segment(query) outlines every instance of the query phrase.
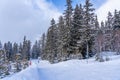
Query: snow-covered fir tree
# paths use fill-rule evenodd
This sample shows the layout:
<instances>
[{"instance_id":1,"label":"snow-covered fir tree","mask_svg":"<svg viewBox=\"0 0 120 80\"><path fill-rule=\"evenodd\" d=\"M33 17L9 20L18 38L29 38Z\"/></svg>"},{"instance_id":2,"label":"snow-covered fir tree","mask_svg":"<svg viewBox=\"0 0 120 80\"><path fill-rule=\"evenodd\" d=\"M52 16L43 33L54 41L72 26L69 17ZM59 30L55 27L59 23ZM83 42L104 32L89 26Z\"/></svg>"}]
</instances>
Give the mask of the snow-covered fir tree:
<instances>
[{"instance_id":1,"label":"snow-covered fir tree","mask_svg":"<svg viewBox=\"0 0 120 80\"><path fill-rule=\"evenodd\" d=\"M82 5L78 6L79 5L76 5L73 16L72 26L70 30L71 39L70 42L70 47L72 51L71 50L70 58L80 58L78 59L82 58L81 51L82 47L81 49L82 45L82 44L81 38L82 34L81 30L83 26L83 12ZM80 41L81 43L79 43Z\"/></svg>"},{"instance_id":2,"label":"snow-covered fir tree","mask_svg":"<svg viewBox=\"0 0 120 80\"><path fill-rule=\"evenodd\" d=\"M59 17L58 28L58 43L59 47L58 45L58 51L57 55L58 57L58 61L63 61L64 59L64 55L65 55L63 51L64 49L64 45L63 47L64 43L64 39L66 31L64 18L61 16Z\"/></svg>"},{"instance_id":3,"label":"snow-covered fir tree","mask_svg":"<svg viewBox=\"0 0 120 80\"><path fill-rule=\"evenodd\" d=\"M26 40L26 36L24 36L23 46L22 51L22 58L26 60L29 60L30 58L30 54L31 44L30 40Z\"/></svg>"},{"instance_id":4,"label":"snow-covered fir tree","mask_svg":"<svg viewBox=\"0 0 120 80\"><path fill-rule=\"evenodd\" d=\"M12 60L12 44L9 40L7 44L6 42L4 45L4 48L6 52L6 56L8 61L11 60Z\"/></svg>"},{"instance_id":5,"label":"snow-covered fir tree","mask_svg":"<svg viewBox=\"0 0 120 80\"><path fill-rule=\"evenodd\" d=\"M117 54L120 54L120 11L115 10L114 15L113 28L114 29L113 34L113 45L112 45L115 52L117 52Z\"/></svg>"},{"instance_id":6,"label":"snow-covered fir tree","mask_svg":"<svg viewBox=\"0 0 120 80\"><path fill-rule=\"evenodd\" d=\"M12 55L12 59L15 60L15 56L18 52L18 44L16 43L13 44Z\"/></svg>"},{"instance_id":7,"label":"snow-covered fir tree","mask_svg":"<svg viewBox=\"0 0 120 80\"><path fill-rule=\"evenodd\" d=\"M84 56L85 57L89 57L89 53L92 53L93 39L94 37L92 35L92 29L94 26L93 19L94 21L94 10L96 9L92 8L93 6L92 2L91 4L90 1L91 0L87 0L85 1L84 10L84 31L85 31L83 35L85 36L83 37L84 43L84 47L83 45L84 49L82 53Z\"/></svg>"},{"instance_id":8,"label":"snow-covered fir tree","mask_svg":"<svg viewBox=\"0 0 120 80\"><path fill-rule=\"evenodd\" d=\"M41 55L45 53L45 49L46 37L45 33L43 33L41 39L40 38L41 42Z\"/></svg>"},{"instance_id":9,"label":"snow-covered fir tree","mask_svg":"<svg viewBox=\"0 0 120 80\"><path fill-rule=\"evenodd\" d=\"M39 52L40 49L38 47L38 41L36 39L35 43L32 48L32 55L31 55L33 59L37 59L38 58L40 53Z\"/></svg>"},{"instance_id":10,"label":"snow-covered fir tree","mask_svg":"<svg viewBox=\"0 0 120 80\"><path fill-rule=\"evenodd\" d=\"M104 47L103 45L104 49L103 47L104 51L108 50L106 51L111 51L112 45L111 47L112 41L112 34L113 30L112 32L113 27L112 29L113 21L113 17L110 11L108 14L108 15L107 19L106 24L103 30L104 34Z\"/></svg>"},{"instance_id":11,"label":"snow-covered fir tree","mask_svg":"<svg viewBox=\"0 0 120 80\"><path fill-rule=\"evenodd\" d=\"M50 62L54 62L54 61L57 56L58 48L57 50L58 47L57 42L58 44L57 40L58 41L57 31L58 33L57 28L57 27L54 19L51 20L51 25L49 29L48 30L46 43L45 50L45 54L43 54L43 59L46 59L50 61Z\"/></svg>"},{"instance_id":12,"label":"snow-covered fir tree","mask_svg":"<svg viewBox=\"0 0 120 80\"><path fill-rule=\"evenodd\" d=\"M71 0L66 0L66 9L64 13L65 23L65 28L66 32L64 34L64 39L63 43L64 49L63 47L64 51L63 49L64 52L63 53L65 54L66 58L66 60L69 56L71 52L70 43L71 37L71 33L70 33L72 25L72 17L73 13L72 2Z\"/></svg>"}]
</instances>

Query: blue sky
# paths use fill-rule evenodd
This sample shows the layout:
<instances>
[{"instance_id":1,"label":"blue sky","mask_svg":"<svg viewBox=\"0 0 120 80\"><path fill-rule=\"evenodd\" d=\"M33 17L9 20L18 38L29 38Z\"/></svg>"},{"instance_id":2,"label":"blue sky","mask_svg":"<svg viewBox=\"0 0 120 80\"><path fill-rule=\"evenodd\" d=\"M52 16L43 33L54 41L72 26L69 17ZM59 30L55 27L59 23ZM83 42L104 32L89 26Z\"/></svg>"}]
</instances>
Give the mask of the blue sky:
<instances>
[{"instance_id":1,"label":"blue sky","mask_svg":"<svg viewBox=\"0 0 120 80\"><path fill-rule=\"evenodd\" d=\"M26 35L28 40L29 38L32 42L36 40L37 39L39 39L42 33L47 31L48 27L50 26L50 22L51 18L55 18L56 22L58 18L64 12L65 8L66 0L0 0L0 40L3 42L11 41L12 42L22 42L23 40L23 36ZM91 0L91 1L96 9L96 13L98 14L99 21L104 20L105 20L107 13L109 10L112 11L115 9L116 9L120 10L119 0ZM80 3L84 4L84 0L73 0L73 6L75 6L75 4L79 4Z\"/></svg>"},{"instance_id":2,"label":"blue sky","mask_svg":"<svg viewBox=\"0 0 120 80\"><path fill-rule=\"evenodd\" d=\"M54 4L59 10L63 11L65 8L66 0L46 0L49 2ZM91 0L91 1L96 9L100 7L102 4L106 2L106 0ZM80 4L80 3L84 4L85 2L85 0L73 0L72 3L73 6L77 5L75 4Z\"/></svg>"}]
</instances>

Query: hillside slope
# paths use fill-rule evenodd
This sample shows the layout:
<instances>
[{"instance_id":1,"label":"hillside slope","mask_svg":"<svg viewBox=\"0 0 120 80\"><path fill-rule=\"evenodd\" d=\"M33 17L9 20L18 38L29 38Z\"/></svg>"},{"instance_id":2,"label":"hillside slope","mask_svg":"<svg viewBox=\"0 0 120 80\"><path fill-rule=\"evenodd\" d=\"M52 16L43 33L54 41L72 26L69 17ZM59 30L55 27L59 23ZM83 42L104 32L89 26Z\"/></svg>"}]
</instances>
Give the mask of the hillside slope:
<instances>
[{"instance_id":1,"label":"hillside slope","mask_svg":"<svg viewBox=\"0 0 120 80\"><path fill-rule=\"evenodd\" d=\"M117 56L112 56L110 61L104 62L97 62L93 59L89 59L87 64L86 60L71 60L55 64L50 64L49 62L45 61L40 61L40 62L39 64L37 60L33 60L32 63L32 65L28 68L14 75L7 77L1 80L120 80L120 57L119 55Z\"/></svg>"}]
</instances>

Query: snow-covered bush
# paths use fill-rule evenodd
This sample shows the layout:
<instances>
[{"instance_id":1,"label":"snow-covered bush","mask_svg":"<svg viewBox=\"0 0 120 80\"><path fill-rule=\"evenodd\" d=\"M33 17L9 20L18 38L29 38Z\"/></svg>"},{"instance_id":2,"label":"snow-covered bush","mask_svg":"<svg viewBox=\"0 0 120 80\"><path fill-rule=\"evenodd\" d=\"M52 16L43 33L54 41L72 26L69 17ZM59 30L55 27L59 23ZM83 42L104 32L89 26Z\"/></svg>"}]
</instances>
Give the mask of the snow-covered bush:
<instances>
[{"instance_id":1,"label":"snow-covered bush","mask_svg":"<svg viewBox=\"0 0 120 80\"><path fill-rule=\"evenodd\" d=\"M98 61L100 62L104 62L105 60L101 57Z\"/></svg>"},{"instance_id":2,"label":"snow-covered bush","mask_svg":"<svg viewBox=\"0 0 120 80\"><path fill-rule=\"evenodd\" d=\"M107 55L105 59L107 61L109 61L110 59Z\"/></svg>"}]
</instances>

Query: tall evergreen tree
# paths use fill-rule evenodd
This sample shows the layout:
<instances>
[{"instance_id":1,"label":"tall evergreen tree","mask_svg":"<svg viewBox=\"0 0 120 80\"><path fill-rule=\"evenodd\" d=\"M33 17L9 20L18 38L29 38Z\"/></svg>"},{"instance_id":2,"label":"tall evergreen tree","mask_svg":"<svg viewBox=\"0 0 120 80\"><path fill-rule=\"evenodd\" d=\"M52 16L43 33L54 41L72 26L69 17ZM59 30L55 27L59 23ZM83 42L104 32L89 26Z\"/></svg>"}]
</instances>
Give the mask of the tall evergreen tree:
<instances>
[{"instance_id":1,"label":"tall evergreen tree","mask_svg":"<svg viewBox=\"0 0 120 80\"><path fill-rule=\"evenodd\" d=\"M91 1L90 0L86 0L84 7L84 23L85 21L84 25L85 29L84 27L85 34L84 32L85 37L84 35L85 44L84 49L82 53L84 55L86 54L88 58L89 57L89 53L91 53L93 44L93 39L92 41L93 37L92 39L93 36L91 34L93 25L94 25L92 21L94 20L94 10L96 9L92 8L93 4L89 2ZM84 57L85 57L86 56L84 56Z\"/></svg>"},{"instance_id":2,"label":"tall evergreen tree","mask_svg":"<svg viewBox=\"0 0 120 80\"><path fill-rule=\"evenodd\" d=\"M57 28L55 22L55 21L53 18L51 21L51 26L48 30L47 36L46 49L45 47L46 53L46 57L44 54L43 57L44 58L50 61L50 62L54 62L54 60L57 56L57 50L58 52L57 47L58 49L57 42L57 38L58 40L57 35Z\"/></svg>"},{"instance_id":3,"label":"tall evergreen tree","mask_svg":"<svg viewBox=\"0 0 120 80\"><path fill-rule=\"evenodd\" d=\"M36 39L35 43L32 48L32 58L37 59L38 58L40 54L39 49L40 51L39 44L39 43Z\"/></svg>"},{"instance_id":4,"label":"tall evergreen tree","mask_svg":"<svg viewBox=\"0 0 120 80\"><path fill-rule=\"evenodd\" d=\"M105 26L103 30L104 30L104 35L103 33L104 37L104 46L105 44L104 48L105 52L107 49L107 51L111 51L112 49L112 34L113 30L112 32L113 28L112 26L113 24L113 17L111 13L112 12L108 12L107 20Z\"/></svg>"},{"instance_id":5,"label":"tall evergreen tree","mask_svg":"<svg viewBox=\"0 0 120 80\"><path fill-rule=\"evenodd\" d=\"M66 8L64 15L65 19L65 25L66 29L65 27L66 32L64 34L64 51L63 49L64 53L64 55L65 53L67 58L71 52L70 45L71 35L70 34L70 30L72 26L72 14L73 16L72 10L73 12L72 3L71 5L72 1L70 0L66 0L66 4L67 2L66 6L67 10Z\"/></svg>"},{"instance_id":6,"label":"tall evergreen tree","mask_svg":"<svg viewBox=\"0 0 120 80\"><path fill-rule=\"evenodd\" d=\"M46 37L45 33L44 32L41 39L41 54L44 54L45 53L45 49Z\"/></svg>"},{"instance_id":7,"label":"tall evergreen tree","mask_svg":"<svg viewBox=\"0 0 120 80\"><path fill-rule=\"evenodd\" d=\"M29 39L27 42L27 60L31 60L30 59L31 47L31 43Z\"/></svg>"},{"instance_id":8,"label":"tall evergreen tree","mask_svg":"<svg viewBox=\"0 0 120 80\"><path fill-rule=\"evenodd\" d=\"M13 49L12 53L13 51L12 56L13 60L15 60L15 56L18 52L18 45L19 44L15 43L13 45Z\"/></svg>"},{"instance_id":9,"label":"tall evergreen tree","mask_svg":"<svg viewBox=\"0 0 120 80\"><path fill-rule=\"evenodd\" d=\"M59 18L58 29L58 46L59 44L58 49L58 59L59 61L63 61L63 58L65 54L63 53L64 47L63 48L64 42L64 38L65 34L63 34L67 32L66 31L64 19L61 15Z\"/></svg>"},{"instance_id":10,"label":"tall evergreen tree","mask_svg":"<svg viewBox=\"0 0 120 80\"><path fill-rule=\"evenodd\" d=\"M4 48L6 52L6 56L8 60L8 61L12 60L12 44L9 40L7 44L6 42L4 45Z\"/></svg>"},{"instance_id":11,"label":"tall evergreen tree","mask_svg":"<svg viewBox=\"0 0 120 80\"><path fill-rule=\"evenodd\" d=\"M80 8L77 4L74 11L73 20L72 24L73 24L70 31L71 38L70 45L71 51L72 49L71 54L72 54L71 57L78 54L78 53L82 53L80 51L81 45L80 47L81 43L77 43L80 42L80 39L82 35L81 36L81 31L83 24L83 12L82 5L80 5Z\"/></svg>"},{"instance_id":12,"label":"tall evergreen tree","mask_svg":"<svg viewBox=\"0 0 120 80\"><path fill-rule=\"evenodd\" d=\"M120 54L120 11L115 10L114 15L113 28L114 32L113 30L113 44L112 45L115 52L117 52L117 54Z\"/></svg>"},{"instance_id":13,"label":"tall evergreen tree","mask_svg":"<svg viewBox=\"0 0 120 80\"><path fill-rule=\"evenodd\" d=\"M0 49L2 49L2 44L0 40Z\"/></svg>"},{"instance_id":14,"label":"tall evergreen tree","mask_svg":"<svg viewBox=\"0 0 120 80\"><path fill-rule=\"evenodd\" d=\"M30 40L26 40L26 36L24 36L23 46L22 51L22 58L28 60L30 59L30 54L31 44Z\"/></svg>"},{"instance_id":15,"label":"tall evergreen tree","mask_svg":"<svg viewBox=\"0 0 120 80\"><path fill-rule=\"evenodd\" d=\"M22 49L23 49L22 43L20 43L19 46L19 51L17 51L21 54L22 53Z\"/></svg>"},{"instance_id":16,"label":"tall evergreen tree","mask_svg":"<svg viewBox=\"0 0 120 80\"><path fill-rule=\"evenodd\" d=\"M24 36L23 46L22 51L22 57L23 59L27 59L26 53L27 55L27 45L26 47L27 43L26 36Z\"/></svg>"}]
</instances>

